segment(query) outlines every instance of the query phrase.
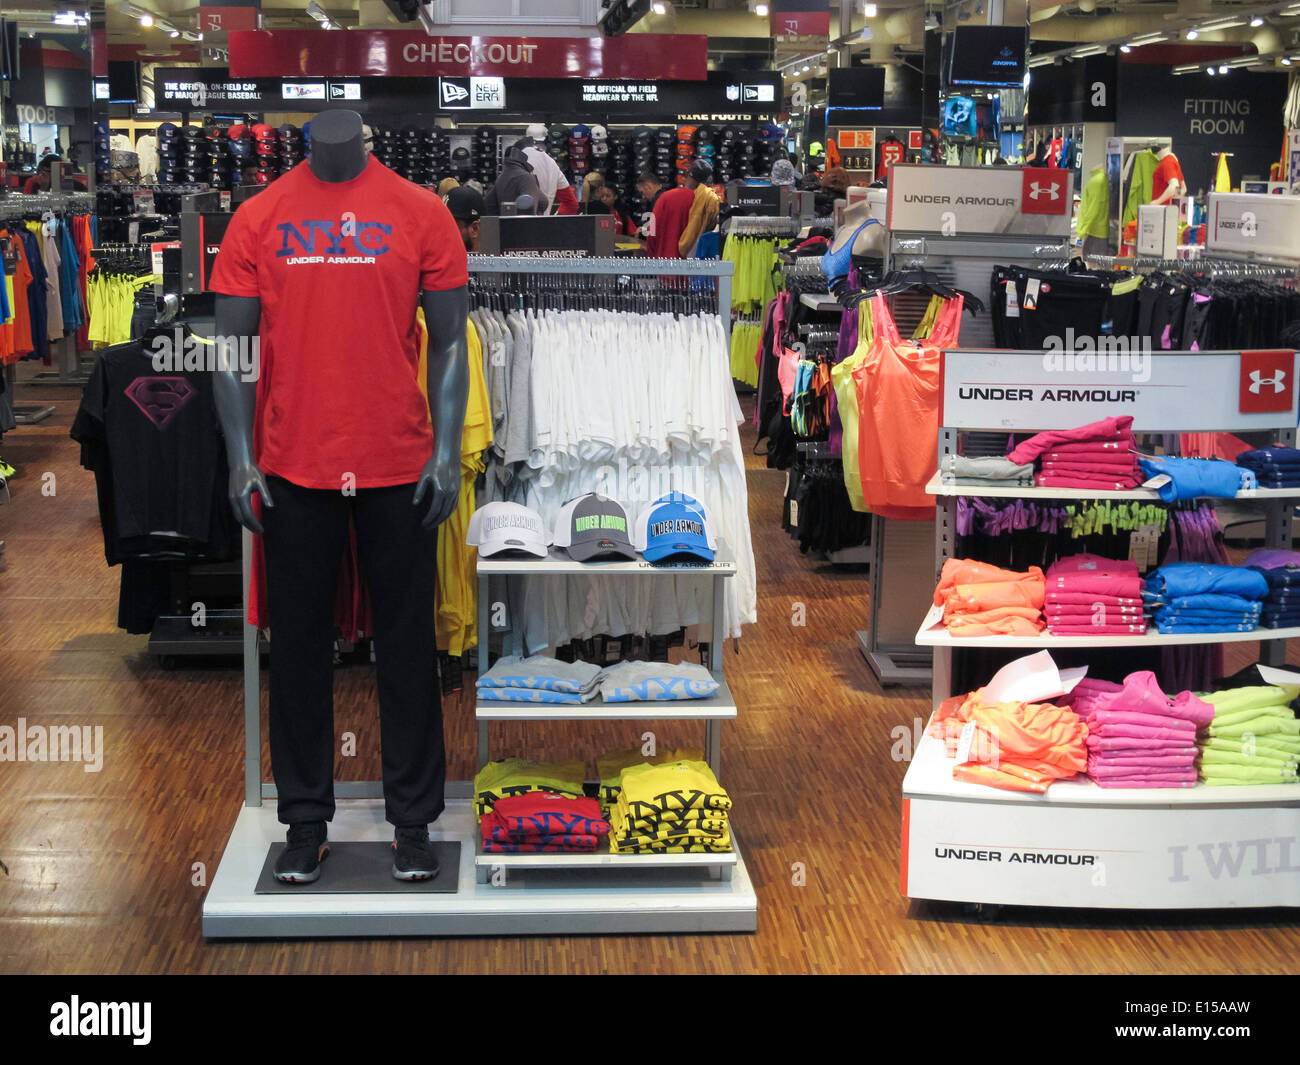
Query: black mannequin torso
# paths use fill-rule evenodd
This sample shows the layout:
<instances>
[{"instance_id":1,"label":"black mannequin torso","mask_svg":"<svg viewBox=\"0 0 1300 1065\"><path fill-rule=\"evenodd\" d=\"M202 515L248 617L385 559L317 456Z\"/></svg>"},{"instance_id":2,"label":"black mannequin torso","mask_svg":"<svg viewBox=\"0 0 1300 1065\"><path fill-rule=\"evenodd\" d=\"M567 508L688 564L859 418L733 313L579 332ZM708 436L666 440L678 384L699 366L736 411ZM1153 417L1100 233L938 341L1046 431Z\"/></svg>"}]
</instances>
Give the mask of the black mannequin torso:
<instances>
[{"instance_id":1,"label":"black mannequin torso","mask_svg":"<svg viewBox=\"0 0 1300 1065\"><path fill-rule=\"evenodd\" d=\"M335 183L351 180L363 172L368 162L368 155L365 148L361 117L358 113L347 110L322 112L311 124L312 152L308 161L312 172L321 180Z\"/></svg>"}]
</instances>

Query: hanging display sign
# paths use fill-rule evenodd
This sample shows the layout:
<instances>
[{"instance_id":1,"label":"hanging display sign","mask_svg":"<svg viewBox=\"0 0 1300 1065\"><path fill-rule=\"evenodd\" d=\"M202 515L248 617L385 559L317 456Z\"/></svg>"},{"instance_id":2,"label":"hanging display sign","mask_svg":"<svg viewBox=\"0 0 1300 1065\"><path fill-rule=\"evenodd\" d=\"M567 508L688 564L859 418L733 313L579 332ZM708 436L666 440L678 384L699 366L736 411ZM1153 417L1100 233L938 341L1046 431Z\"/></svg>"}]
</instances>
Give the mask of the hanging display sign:
<instances>
[{"instance_id":1,"label":"hanging display sign","mask_svg":"<svg viewBox=\"0 0 1300 1065\"><path fill-rule=\"evenodd\" d=\"M1257 259L1292 261L1300 257L1300 197L1239 193L1209 193L1207 237L1207 253L1211 255L1222 252L1243 253Z\"/></svg>"},{"instance_id":2,"label":"hanging display sign","mask_svg":"<svg viewBox=\"0 0 1300 1065\"><path fill-rule=\"evenodd\" d=\"M1133 416L1135 432L1196 432L1292 429L1298 420L1296 376L1300 368L1296 351L1194 352L1154 352L1137 337L1075 337L1073 329L1063 324L1063 334L1043 352L952 350L942 353L939 425L955 429L1004 429L1020 432L1083 425L1120 414ZM1021 315L1039 313L1027 292ZM1051 291L1049 281L1042 281L1032 299Z\"/></svg>"},{"instance_id":3,"label":"hanging display sign","mask_svg":"<svg viewBox=\"0 0 1300 1065\"><path fill-rule=\"evenodd\" d=\"M240 78L273 77L289 70L306 77L401 76L447 76L704 80L707 75L707 36L701 35L632 34L616 37L551 38L547 37L432 37L421 31L357 29L343 33L291 30L232 32L229 45L231 75Z\"/></svg>"},{"instance_id":4,"label":"hanging display sign","mask_svg":"<svg viewBox=\"0 0 1300 1065\"><path fill-rule=\"evenodd\" d=\"M1058 169L1009 167L945 167L895 163L889 189L889 229L898 232L932 233L944 236L1017 234L1022 235L1065 236L1069 231L1071 196L1071 171Z\"/></svg>"},{"instance_id":5,"label":"hanging display sign","mask_svg":"<svg viewBox=\"0 0 1300 1065\"><path fill-rule=\"evenodd\" d=\"M212 6L202 5L199 10L199 31L206 34L213 33L221 34L235 31L256 30L260 23L260 10L258 6Z\"/></svg>"},{"instance_id":6,"label":"hanging display sign","mask_svg":"<svg viewBox=\"0 0 1300 1065\"><path fill-rule=\"evenodd\" d=\"M770 31L772 36L828 36L830 31L829 0L772 0L770 7Z\"/></svg>"}]
</instances>

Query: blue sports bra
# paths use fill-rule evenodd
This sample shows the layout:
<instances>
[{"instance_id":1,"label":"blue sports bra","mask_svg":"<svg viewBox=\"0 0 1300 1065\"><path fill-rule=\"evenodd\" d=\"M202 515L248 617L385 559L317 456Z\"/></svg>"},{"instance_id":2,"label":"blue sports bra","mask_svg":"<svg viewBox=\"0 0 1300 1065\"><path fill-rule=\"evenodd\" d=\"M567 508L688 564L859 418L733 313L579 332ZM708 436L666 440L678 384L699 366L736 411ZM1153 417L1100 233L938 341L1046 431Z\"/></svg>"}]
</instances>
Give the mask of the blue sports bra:
<instances>
[{"instance_id":1,"label":"blue sports bra","mask_svg":"<svg viewBox=\"0 0 1300 1065\"><path fill-rule=\"evenodd\" d=\"M821 257L821 269L829 285L833 286L846 279L852 264L852 251L860 234L870 225L881 224L878 219L873 218L866 221L854 232L852 237L836 250L829 250Z\"/></svg>"}]
</instances>

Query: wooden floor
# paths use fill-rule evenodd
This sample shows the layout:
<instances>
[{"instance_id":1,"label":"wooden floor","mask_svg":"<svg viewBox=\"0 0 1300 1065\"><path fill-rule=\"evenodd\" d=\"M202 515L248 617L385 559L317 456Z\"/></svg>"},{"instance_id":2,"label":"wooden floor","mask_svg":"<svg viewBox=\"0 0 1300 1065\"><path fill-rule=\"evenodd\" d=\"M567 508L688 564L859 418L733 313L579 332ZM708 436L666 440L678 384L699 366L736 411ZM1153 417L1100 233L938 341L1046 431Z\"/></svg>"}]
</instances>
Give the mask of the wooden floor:
<instances>
[{"instance_id":1,"label":"wooden floor","mask_svg":"<svg viewBox=\"0 0 1300 1065\"><path fill-rule=\"evenodd\" d=\"M750 457L750 508L758 567L760 619L725 665L742 712L724 731L724 773L761 911L756 935L584 937L459 940L206 942L201 935L197 862L212 876L242 799L241 686L237 668L210 667L164 672L145 652L146 639L115 630L118 573L105 565L91 475L80 469L67 430L76 406L75 390L20 385L21 401L55 400L56 417L3 437L0 455L21 470L0 518L0 724L103 724L106 750L102 772L88 774L78 765L0 763L0 928L0 971L11 973L286 973L291 972L654 973L1294 973L1300 949L1300 914L1295 911L1164 913L1011 909L987 923L953 906L910 902L898 892L900 786L906 765L890 759L891 730L928 712L928 691L882 694L857 650L854 635L868 614L865 581L804 558L778 526L784 476ZM698 726L634 724L494 726L493 752L592 758L606 747L633 745L645 727L655 728L661 746L702 740ZM358 734L358 756L340 760L340 779L378 779L377 725L369 666L340 670L337 686L337 728ZM472 775L475 740L471 700L462 697L445 708L453 780ZM806 605L806 627L790 623L796 603ZM805 886L792 885L792 865L808 869Z\"/></svg>"}]
</instances>

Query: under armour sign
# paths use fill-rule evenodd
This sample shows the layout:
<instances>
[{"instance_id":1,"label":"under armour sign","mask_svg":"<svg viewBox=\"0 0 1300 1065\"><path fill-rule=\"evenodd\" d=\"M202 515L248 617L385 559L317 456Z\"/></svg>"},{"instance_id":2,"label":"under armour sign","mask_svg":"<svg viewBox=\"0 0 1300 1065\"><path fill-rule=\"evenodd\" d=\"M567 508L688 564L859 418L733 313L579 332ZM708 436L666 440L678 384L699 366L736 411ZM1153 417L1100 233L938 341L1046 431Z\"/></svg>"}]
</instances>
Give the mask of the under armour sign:
<instances>
[{"instance_id":1,"label":"under armour sign","mask_svg":"<svg viewBox=\"0 0 1300 1065\"><path fill-rule=\"evenodd\" d=\"M1242 351L1240 358L1239 410L1244 413L1264 413L1290 411L1295 403L1295 352L1291 350Z\"/></svg>"},{"instance_id":2,"label":"under armour sign","mask_svg":"<svg viewBox=\"0 0 1300 1065\"><path fill-rule=\"evenodd\" d=\"M1069 213L1071 197L1069 192L1071 176L1071 171L1053 168L1024 168L1022 179L1021 212L1025 214L1041 214L1060 215Z\"/></svg>"}]
</instances>

